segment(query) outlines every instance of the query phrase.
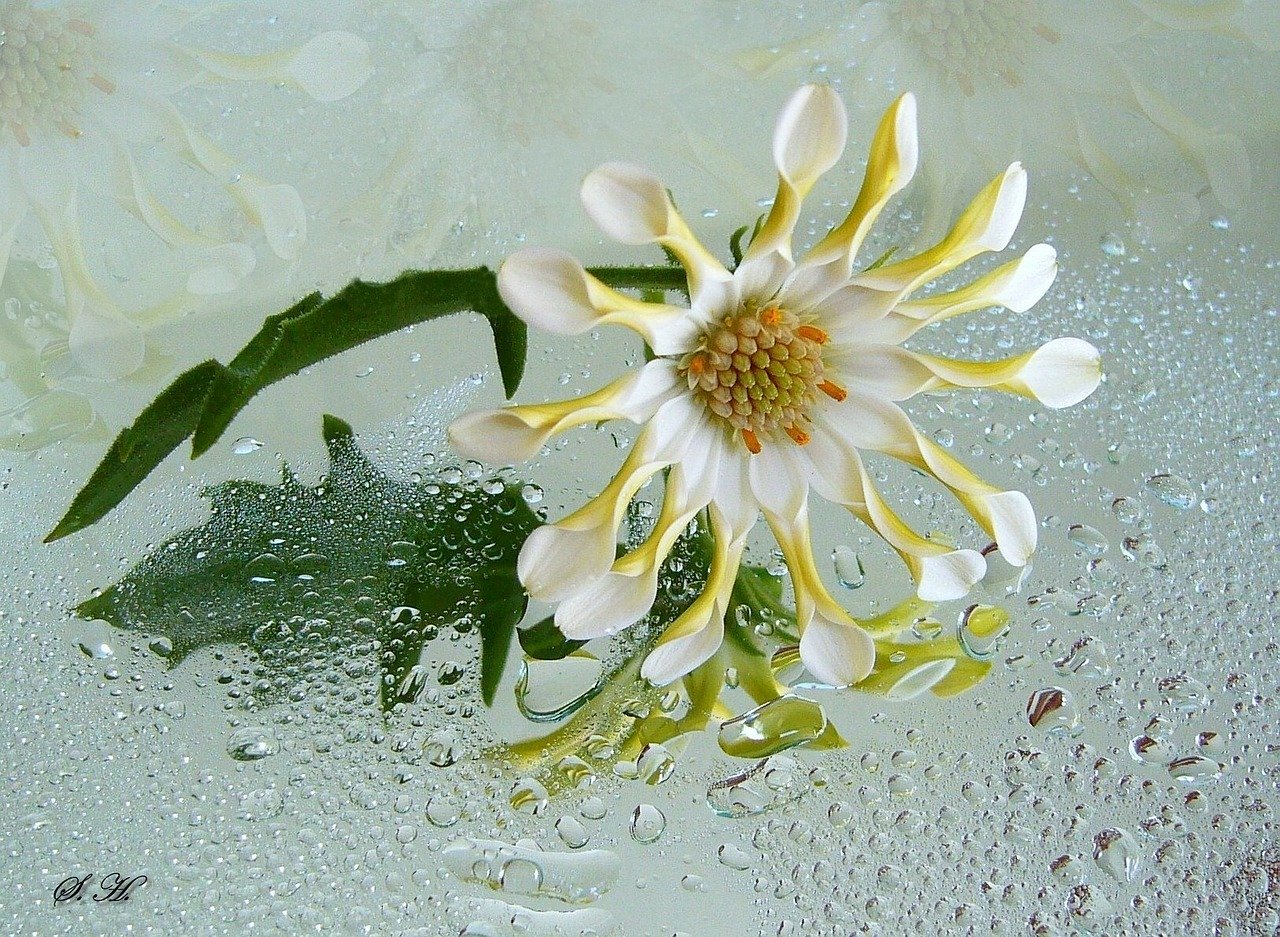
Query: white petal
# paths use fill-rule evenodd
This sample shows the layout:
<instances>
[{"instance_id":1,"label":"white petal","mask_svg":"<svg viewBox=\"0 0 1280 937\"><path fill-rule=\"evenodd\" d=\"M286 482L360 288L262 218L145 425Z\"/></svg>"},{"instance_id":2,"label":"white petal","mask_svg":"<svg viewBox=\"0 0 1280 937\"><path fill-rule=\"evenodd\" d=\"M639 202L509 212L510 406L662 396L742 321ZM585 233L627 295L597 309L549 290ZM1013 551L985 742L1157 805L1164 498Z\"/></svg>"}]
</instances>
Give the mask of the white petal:
<instances>
[{"instance_id":1,"label":"white petal","mask_svg":"<svg viewBox=\"0 0 1280 937\"><path fill-rule=\"evenodd\" d=\"M323 102L332 102L347 97L364 85L373 72L368 44L360 37L348 32L332 31L317 35L296 52L284 70L284 75L313 99Z\"/></svg>"},{"instance_id":2,"label":"white petal","mask_svg":"<svg viewBox=\"0 0 1280 937\"><path fill-rule=\"evenodd\" d=\"M1021 219L1027 195L1027 174L1019 162L1014 162L1006 171L995 204L985 227L974 239L975 245L985 250L998 252L1004 250L1012 238Z\"/></svg>"},{"instance_id":3,"label":"white petal","mask_svg":"<svg viewBox=\"0 0 1280 937\"><path fill-rule=\"evenodd\" d=\"M801 658L807 670L820 681L834 687L845 687L856 683L866 677L872 670L875 658L875 644L870 635L845 615L845 620L831 619L818 610L809 622L800 639L799 649Z\"/></svg>"},{"instance_id":4,"label":"white petal","mask_svg":"<svg viewBox=\"0 0 1280 937\"><path fill-rule=\"evenodd\" d=\"M1024 493L1012 490L992 494L984 498L990 517L994 535L1001 554L1013 566L1024 566L1036 549L1038 537L1038 525L1034 509Z\"/></svg>"},{"instance_id":5,"label":"white petal","mask_svg":"<svg viewBox=\"0 0 1280 937\"><path fill-rule=\"evenodd\" d=\"M137 371L142 364L145 348L142 330L138 325L122 317L99 314L86 308L74 317L69 333L68 343L72 355L78 366L91 376L112 380L123 378Z\"/></svg>"},{"instance_id":6,"label":"white petal","mask_svg":"<svg viewBox=\"0 0 1280 937\"><path fill-rule=\"evenodd\" d=\"M715 603L712 612L703 621L699 629L674 640L657 646L648 655L642 665L641 676L653 684L659 686L667 685L695 669L716 653L722 641L724 629L723 622L724 610Z\"/></svg>"},{"instance_id":7,"label":"white petal","mask_svg":"<svg viewBox=\"0 0 1280 937\"><path fill-rule=\"evenodd\" d=\"M788 450L796 448L788 442L771 444L766 440L760 453L750 456L748 466L749 478L752 492L763 509L790 520L798 516L807 502L808 482L804 464L798 456Z\"/></svg>"},{"instance_id":8,"label":"white petal","mask_svg":"<svg viewBox=\"0 0 1280 937\"><path fill-rule=\"evenodd\" d=\"M981 581L986 572L987 564L981 553L974 550L965 549L952 551L935 556L920 557L921 570L917 587L917 594L920 599L931 602L945 602L965 596L977 582Z\"/></svg>"},{"instance_id":9,"label":"white petal","mask_svg":"<svg viewBox=\"0 0 1280 937\"><path fill-rule=\"evenodd\" d=\"M610 572L562 601L556 610L555 619L556 625L566 637L576 640L586 640L615 634L639 621L647 615L656 598L657 579L656 568L652 575L645 573L633 576Z\"/></svg>"},{"instance_id":10,"label":"white petal","mask_svg":"<svg viewBox=\"0 0 1280 937\"><path fill-rule=\"evenodd\" d=\"M799 188L807 188L838 161L842 154L847 141L847 114L839 95L828 85L807 84L797 90L783 107L776 124L773 145L774 162L779 172Z\"/></svg>"},{"instance_id":11,"label":"white petal","mask_svg":"<svg viewBox=\"0 0 1280 937\"><path fill-rule=\"evenodd\" d=\"M466 413L452 422L447 431L451 445L462 456L491 462L517 462L533 459L551 437L575 426L616 419L625 419L639 424L647 422L679 389L674 363L665 359L655 359L639 369L623 376L600 390L581 398L538 405L511 406L499 409Z\"/></svg>"},{"instance_id":12,"label":"white petal","mask_svg":"<svg viewBox=\"0 0 1280 937\"><path fill-rule=\"evenodd\" d=\"M636 300L610 288L588 273L579 262L566 252L544 248L526 248L508 257L499 270L496 284L502 299L524 322L553 334L576 335L603 324L621 324L638 332L658 355L680 354L692 347L698 335L698 322L688 309Z\"/></svg>"},{"instance_id":13,"label":"white petal","mask_svg":"<svg viewBox=\"0 0 1280 937\"><path fill-rule=\"evenodd\" d=\"M667 232L669 220L669 199L665 185L657 176L639 166L622 162L610 162L600 166L585 178L581 190L582 202L589 216L606 235L623 243L638 245L652 243Z\"/></svg>"},{"instance_id":14,"label":"white petal","mask_svg":"<svg viewBox=\"0 0 1280 937\"><path fill-rule=\"evenodd\" d=\"M545 525L534 530L526 540L519 554L517 565L518 577L530 596L543 601L552 602L566 598L606 575L613 561L616 529L603 523L584 529L574 529L553 525Z\"/></svg>"},{"instance_id":15,"label":"white petal","mask_svg":"<svg viewBox=\"0 0 1280 937\"><path fill-rule=\"evenodd\" d=\"M1052 408L1070 407L1090 396L1101 382L1100 354L1094 346L1084 340L1068 337L1052 340L1034 352L1018 374L1018 380L1039 401Z\"/></svg>"},{"instance_id":16,"label":"white petal","mask_svg":"<svg viewBox=\"0 0 1280 937\"><path fill-rule=\"evenodd\" d=\"M305 209L296 188L286 184L269 184L245 176L238 187L253 215L253 220L261 226L268 245L277 256L286 260L296 260L307 235L307 222Z\"/></svg>"}]
</instances>

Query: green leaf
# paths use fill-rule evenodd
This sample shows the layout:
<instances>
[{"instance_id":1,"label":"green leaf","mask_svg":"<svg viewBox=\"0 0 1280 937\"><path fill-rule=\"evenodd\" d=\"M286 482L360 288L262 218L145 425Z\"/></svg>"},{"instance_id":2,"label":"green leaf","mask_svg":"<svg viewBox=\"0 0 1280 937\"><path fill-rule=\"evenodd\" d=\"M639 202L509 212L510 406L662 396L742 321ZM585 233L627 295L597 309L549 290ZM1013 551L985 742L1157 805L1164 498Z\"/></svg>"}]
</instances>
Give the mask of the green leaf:
<instances>
[{"instance_id":1,"label":"green leaf","mask_svg":"<svg viewBox=\"0 0 1280 937\"><path fill-rule=\"evenodd\" d=\"M101 518L119 503L193 431L211 387L224 367L218 362L209 360L191 369L180 376L145 409L133 423L119 434L104 458L57 525L44 539L49 542L85 528Z\"/></svg>"},{"instance_id":2,"label":"green leaf","mask_svg":"<svg viewBox=\"0 0 1280 937\"><path fill-rule=\"evenodd\" d=\"M554 617L548 617L534 625L517 631L520 645L525 654L531 658L550 661L563 659L586 644L587 641L568 639L555 624Z\"/></svg>"},{"instance_id":3,"label":"green leaf","mask_svg":"<svg viewBox=\"0 0 1280 937\"><path fill-rule=\"evenodd\" d=\"M518 550L538 520L513 484L491 494L472 482L415 484L387 476L364 458L346 422L325 416L324 433L330 460L329 474L317 487L304 486L287 471L280 486L232 480L206 490L213 512L208 522L171 538L142 560L119 582L75 608L79 617L104 619L113 627L167 638L169 665L176 666L197 649L220 645L245 645L255 652L274 692L287 693L310 676L297 662L322 649L339 661L360 653L373 654L380 682L367 688L387 711L418 694L434 674L427 665L433 640L445 632L478 633L480 644L479 686L486 702L491 702L507 658L512 634L528 603L514 571Z\"/></svg>"},{"instance_id":4,"label":"green leaf","mask_svg":"<svg viewBox=\"0 0 1280 937\"><path fill-rule=\"evenodd\" d=\"M490 326L506 395L515 394L522 376L527 352L527 327L502 301L493 271L482 267L464 270L406 272L393 281L375 284L355 281L327 300L315 292L284 312L271 317L228 366L209 360L178 377L118 438L64 516L46 538L46 543L86 528L114 508L186 438L193 435L192 458L198 457L215 444L235 417L255 395L272 384L336 354L409 326L469 310L483 314ZM688 289L682 268L645 267L594 267L591 273L613 287L667 291Z\"/></svg>"}]
</instances>

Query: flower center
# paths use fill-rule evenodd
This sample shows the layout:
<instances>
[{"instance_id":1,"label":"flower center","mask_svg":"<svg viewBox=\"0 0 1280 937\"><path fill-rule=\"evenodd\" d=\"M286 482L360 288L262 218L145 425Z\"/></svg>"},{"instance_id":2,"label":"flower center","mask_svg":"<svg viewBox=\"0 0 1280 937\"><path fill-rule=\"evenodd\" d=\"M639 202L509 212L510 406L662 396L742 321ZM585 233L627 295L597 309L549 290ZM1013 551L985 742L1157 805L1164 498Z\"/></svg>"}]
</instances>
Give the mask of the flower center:
<instances>
[{"instance_id":1,"label":"flower center","mask_svg":"<svg viewBox=\"0 0 1280 937\"><path fill-rule=\"evenodd\" d=\"M78 120L81 106L91 86L106 94L114 92L115 85L94 70L95 58L94 27L89 23L61 8L35 9L28 0L8 0L0 8L0 131L8 131L20 146L30 146L33 136L43 132L60 132L73 138L81 136Z\"/></svg>"},{"instance_id":2,"label":"flower center","mask_svg":"<svg viewBox=\"0 0 1280 937\"><path fill-rule=\"evenodd\" d=\"M1061 37L1039 19L1036 0L899 0L898 15L903 31L930 64L956 83L967 96L973 96L977 85L996 77L1011 88L1021 85L1032 42L1036 36L1052 44Z\"/></svg>"},{"instance_id":3,"label":"flower center","mask_svg":"<svg viewBox=\"0 0 1280 937\"><path fill-rule=\"evenodd\" d=\"M752 454L761 451L761 438L775 439L781 431L801 446L809 442L809 410L819 390L840 401L847 395L843 388L825 378L821 350L828 337L820 328L802 324L792 312L773 303L759 308L748 307L707 330L699 348L682 358L678 370L707 409L738 433Z\"/></svg>"}]
</instances>

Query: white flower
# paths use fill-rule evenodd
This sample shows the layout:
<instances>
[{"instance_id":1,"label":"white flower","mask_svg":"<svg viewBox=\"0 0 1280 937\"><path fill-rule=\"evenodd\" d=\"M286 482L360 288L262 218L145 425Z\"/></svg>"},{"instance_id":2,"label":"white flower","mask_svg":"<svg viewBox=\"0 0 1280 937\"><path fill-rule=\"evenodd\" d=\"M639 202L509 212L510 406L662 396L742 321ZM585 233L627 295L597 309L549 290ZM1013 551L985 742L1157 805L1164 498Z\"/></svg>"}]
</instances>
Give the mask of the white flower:
<instances>
[{"instance_id":1,"label":"white flower","mask_svg":"<svg viewBox=\"0 0 1280 937\"><path fill-rule=\"evenodd\" d=\"M98 377L119 377L136 371L142 360L144 327L184 311L189 297L231 291L257 264L254 249L238 236L182 219L183 209L160 195L147 182L143 159L159 140L172 158L196 167L223 190L248 225L259 228L269 248L281 258L294 259L307 231L302 199L293 187L260 179L186 121L171 99L192 85L230 81L260 81L292 85L317 100L330 102L353 92L369 74L368 50L362 39L348 33L324 32L300 47L262 55L243 56L181 45L172 38L192 16L152 0L55 4L8 0L0 8L0 280L23 219L33 216L51 247L62 279L70 350L81 370ZM108 295L91 272L83 244L79 210L84 192L100 192L144 224L168 249L185 251L191 258L183 293L138 314L127 313Z\"/></svg>"},{"instance_id":2,"label":"white flower","mask_svg":"<svg viewBox=\"0 0 1280 937\"><path fill-rule=\"evenodd\" d=\"M1141 71L1141 57L1126 54L1129 42L1148 44L1150 35L1175 31L1214 32L1270 49L1280 48L1280 7L1269 1L1196 4L1169 0L874 0L838 7L804 36L741 53L736 60L749 74L761 75L789 66L806 67L816 60L828 64L876 112L899 88L913 88L934 120L930 129L953 157L924 174L934 209L944 216L969 164L1019 153L1047 161L1056 158L1088 172L1129 216L1162 237L1199 217L1207 193L1227 212L1245 208L1252 179L1247 149L1238 135L1206 123L1222 119L1217 113L1197 122L1179 102L1159 94Z\"/></svg>"},{"instance_id":3,"label":"white flower","mask_svg":"<svg viewBox=\"0 0 1280 937\"><path fill-rule=\"evenodd\" d=\"M499 271L499 290L511 309L532 326L573 335L602 324L622 324L641 334L656 358L597 392L578 400L466 414L451 424L450 437L459 452L489 459L528 459L556 432L611 418L644 424L621 470L600 495L562 521L536 529L520 553L518 574L532 597L557 603L556 624L571 638L610 635L641 620L654 600L658 567L693 515L707 508L715 549L705 590L661 638L644 663L642 674L658 684L672 681L705 661L721 643L726 606L747 537L762 511L788 563L795 592L802 661L814 676L832 685L851 685L869 674L875 655L872 639L827 592L814 561L809 532L808 489L845 507L879 533L906 561L925 600L963 596L982 576L986 565L977 550L953 548L915 533L883 500L863 463L861 451L888 454L938 479L992 536L1006 561L1022 566L1036 547L1037 520L1026 496L985 483L915 428L896 402L938 388L991 387L1036 398L1049 407L1066 407L1089 396L1100 381L1099 353L1084 340L1059 339L1019 357L991 363L952 360L904 350L898 344L931 323L991 305L1021 312L1039 300L1056 276L1055 252L1043 243L961 288L920 297L920 288L975 256L1007 247L1024 207L1027 174L1015 163L983 190L939 243L917 255L855 273L854 256L881 209L911 179L917 164L916 103L904 94L885 115L874 138L865 179L850 214L797 263L790 240L806 193L842 155L846 136L845 108L831 88L807 84L789 100L779 117L772 150L780 181L772 209L732 273L693 237L657 176L631 164L607 163L588 175L581 189L586 211L606 234L627 244L657 243L677 256L687 273L690 307L641 302L603 285L566 253L538 247L511 256ZM664 504L650 538L615 561L616 533L630 499L647 479L669 467Z\"/></svg>"}]
</instances>

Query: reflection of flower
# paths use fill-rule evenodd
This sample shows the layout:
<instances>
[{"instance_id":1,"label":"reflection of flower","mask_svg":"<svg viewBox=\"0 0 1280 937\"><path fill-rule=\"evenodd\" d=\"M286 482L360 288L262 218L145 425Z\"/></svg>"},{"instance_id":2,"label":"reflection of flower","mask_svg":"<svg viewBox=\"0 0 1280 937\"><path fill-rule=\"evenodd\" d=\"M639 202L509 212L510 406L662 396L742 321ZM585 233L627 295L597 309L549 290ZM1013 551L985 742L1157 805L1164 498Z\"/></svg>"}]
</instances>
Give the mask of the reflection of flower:
<instances>
[{"instance_id":1,"label":"reflection of flower","mask_svg":"<svg viewBox=\"0 0 1280 937\"><path fill-rule=\"evenodd\" d=\"M510 257L499 272L499 288L508 305L527 322L562 335L580 333L606 322L637 330L657 358L585 399L469 414L454 422L449 435L462 452L492 458L530 459L554 433L584 423L623 418L645 425L622 468L600 496L568 518L533 532L520 555L520 578L533 597L559 603L555 624L571 639L610 635L643 619L656 597L658 567L690 519L707 508L714 543L705 590L669 628L644 663L643 676L662 684L689 672L716 652L745 542L761 509L783 551L795 590L801 657L812 674L836 686L866 678L876 656L872 638L834 600L821 582L809 540L808 486L868 522L904 558L926 600L961 596L984 573L981 555L926 539L904 524L877 492L858 452L867 449L896 457L943 482L993 537L1006 560L1022 566L1036 546L1036 519L1026 496L981 481L919 431L894 402L937 388L992 387L1033 397L1052 407L1068 406L1091 394L1100 379L1097 351L1079 339L1058 339L1031 353L995 363L957 361L906 351L897 345L926 325L994 304L1019 312L1037 302L1056 275L1055 252L1046 244L958 289L919 298L915 291L981 253L1005 249L1023 210L1027 176L1016 163L987 186L941 242L913 257L853 272L855 254L882 207L910 180L918 162L914 99L907 94L894 103L875 134L864 184L848 216L796 264L790 239L807 191L844 151L845 108L830 88L809 85L793 96L779 117L773 150L780 182L773 206L732 274L693 237L659 178L631 164L607 163L586 177L581 193L587 211L607 235L627 244L657 243L679 258L687 274L691 308L642 302L607 288L564 252L529 248ZM615 536L629 500L650 477L670 467L662 513L648 540L615 562Z\"/></svg>"},{"instance_id":2,"label":"reflection of flower","mask_svg":"<svg viewBox=\"0 0 1280 937\"><path fill-rule=\"evenodd\" d=\"M1237 135L1202 126L1145 82L1125 56L1123 43L1136 35L1174 31L1212 31L1266 48L1280 48L1280 31L1272 2L1187 4L1168 0L1093 0L1081 3L1052 0L873 0L861 4L845 22L831 23L792 41L741 53L738 64L754 75L805 61L849 61L852 81L873 107L892 94L905 87L916 89L927 112L940 116L935 131L952 157L950 166L939 165L928 180L940 201L952 198L967 157L1005 158L1016 151L1035 156L1041 146L1053 147L1092 175L1133 218L1160 232L1195 219L1201 210L1200 197L1208 192L1228 211L1243 207L1250 184L1249 158Z\"/></svg>"},{"instance_id":3,"label":"reflection of flower","mask_svg":"<svg viewBox=\"0 0 1280 937\"><path fill-rule=\"evenodd\" d=\"M188 294L204 295L231 290L256 265L253 249L233 235L179 217L180 207L154 192L143 169L148 146L160 139L169 153L198 168L224 189L247 223L260 228L269 247L282 258L294 258L305 235L305 216L300 198L292 186L270 183L254 175L185 120L170 98L187 86L216 81L263 81L293 84L317 100L337 100L361 86L368 74L368 52L362 40L347 33L324 33L299 48L264 55L242 56L181 45L171 38L190 17L150 0L46 6L26 0L8 0L0 11L0 277L23 219L33 215L52 247L63 283L70 348L79 366L93 375L115 377L135 371L142 361L142 327L178 312L186 303L181 295L132 318L113 301L91 273L84 250L78 209L82 186L107 193L170 248L186 250L195 256L185 287Z\"/></svg>"},{"instance_id":4,"label":"reflection of flower","mask_svg":"<svg viewBox=\"0 0 1280 937\"><path fill-rule=\"evenodd\" d=\"M451 230L464 227L508 243L537 226L556 223L539 214L559 185L634 142L632 135L654 120L669 127L680 120L665 82L678 80L680 70L662 66L671 54L665 41L635 42L651 26L652 5L613 0L472 0L451 4L399 0L392 7L408 23L417 42L407 67L392 77L386 107L400 118L398 145L378 181L354 212L385 232L392 249L418 264L433 256Z\"/></svg>"}]
</instances>

